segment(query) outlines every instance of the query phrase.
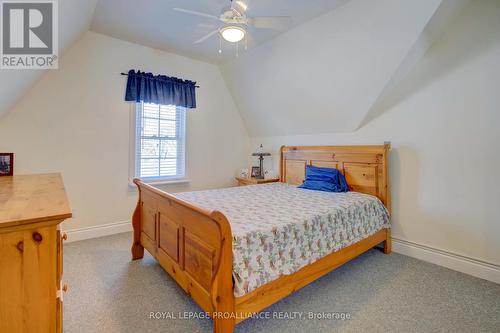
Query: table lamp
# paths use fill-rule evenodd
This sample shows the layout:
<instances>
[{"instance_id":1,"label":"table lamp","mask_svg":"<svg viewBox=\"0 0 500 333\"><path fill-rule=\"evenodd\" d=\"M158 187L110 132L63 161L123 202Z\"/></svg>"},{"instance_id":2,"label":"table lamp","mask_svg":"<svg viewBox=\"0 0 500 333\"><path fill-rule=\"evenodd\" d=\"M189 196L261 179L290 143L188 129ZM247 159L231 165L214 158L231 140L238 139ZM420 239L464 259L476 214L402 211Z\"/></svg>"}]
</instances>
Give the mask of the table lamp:
<instances>
[{"instance_id":1,"label":"table lamp","mask_svg":"<svg viewBox=\"0 0 500 333\"><path fill-rule=\"evenodd\" d=\"M263 179L264 177L263 164L264 156L272 156L270 155L272 154L263 152L263 145L261 144L258 149L258 152L254 153L252 153L252 156L258 156L259 158L259 175L254 178Z\"/></svg>"}]
</instances>

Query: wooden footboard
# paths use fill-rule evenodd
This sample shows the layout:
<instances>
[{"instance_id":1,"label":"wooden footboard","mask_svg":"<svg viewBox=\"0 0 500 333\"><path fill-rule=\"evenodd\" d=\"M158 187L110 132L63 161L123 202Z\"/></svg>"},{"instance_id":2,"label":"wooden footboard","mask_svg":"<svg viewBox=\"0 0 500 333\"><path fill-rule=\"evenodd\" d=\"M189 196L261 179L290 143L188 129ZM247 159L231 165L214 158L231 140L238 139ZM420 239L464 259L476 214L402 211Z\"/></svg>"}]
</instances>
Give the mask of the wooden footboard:
<instances>
[{"instance_id":1,"label":"wooden footboard","mask_svg":"<svg viewBox=\"0 0 500 333\"><path fill-rule=\"evenodd\" d=\"M132 248L132 259L142 259L145 247L168 273L196 302L203 310L211 314L214 322L214 332L223 333L232 332L235 324L234 316L228 314L234 313L235 304L233 291L232 274L232 238L229 222L223 214L217 211L209 211L192 205L136 179L134 181L139 190L139 199L133 216L134 242Z\"/></svg>"}]
</instances>

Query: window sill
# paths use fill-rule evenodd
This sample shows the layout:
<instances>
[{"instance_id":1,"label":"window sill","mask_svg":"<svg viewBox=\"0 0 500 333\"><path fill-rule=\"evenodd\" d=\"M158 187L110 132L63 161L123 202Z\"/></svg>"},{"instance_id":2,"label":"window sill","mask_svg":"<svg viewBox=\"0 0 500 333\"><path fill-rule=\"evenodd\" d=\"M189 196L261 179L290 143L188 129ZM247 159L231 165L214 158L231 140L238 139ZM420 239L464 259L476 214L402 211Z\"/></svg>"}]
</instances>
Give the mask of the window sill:
<instances>
[{"instance_id":1,"label":"window sill","mask_svg":"<svg viewBox=\"0 0 500 333\"><path fill-rule=\"evenodd\" d=\"M144 181L146 184L154 186L159 185L180 184L189 183L191 182L191 180L187 178L184 178L180 179L164 180L148 181ZM129 186L133 188L137 188L137 187L132 181L131 183L130 181Z\"/></svg>"}]
</instances>

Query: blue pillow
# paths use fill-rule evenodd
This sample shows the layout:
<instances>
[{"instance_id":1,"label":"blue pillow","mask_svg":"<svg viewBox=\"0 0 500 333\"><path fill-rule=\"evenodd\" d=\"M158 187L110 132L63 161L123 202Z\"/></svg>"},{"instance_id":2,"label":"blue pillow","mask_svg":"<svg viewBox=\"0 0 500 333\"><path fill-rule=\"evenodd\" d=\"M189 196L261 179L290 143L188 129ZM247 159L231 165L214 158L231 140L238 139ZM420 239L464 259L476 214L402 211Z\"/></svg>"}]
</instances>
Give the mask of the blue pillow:
<instances>
[{"instance_id":1,"label":"blue pillow","mask_svg":"<svg viewBox=\"0 0 500 333\"><path fill-rule=\"evenodd\" d=\"M337 169L333 168L324 168L307 165L306 167L305 180L302 185L299 186L299 188L315 190L331 192L347 192L349 189L346 181L344 176Z\"/></svg>"},{"instance_id":2,"label":"blue pillow","mask_svg":"<svg viewBox=\"0 0 500 333\"><path fill-rule=\"evenodd\" d=\"M318 181L333 182L336 178L336 173L337 169L320 167L316 167L309 165L306 166L305 176L305 180L310 181Z\"/></svg>"},{"instance_id":3,"label":"blue pillow","mask_svg":"<svg viewBox=\"0 0 500 333\"><path fill-rule=\"evenodd\" d=\"M321 181L311 180L305 180L302 185L299 186L299 188L313 190L331 192L341 192L336 190L336 188L332 182Z\"/></svg>"}]
</instances>

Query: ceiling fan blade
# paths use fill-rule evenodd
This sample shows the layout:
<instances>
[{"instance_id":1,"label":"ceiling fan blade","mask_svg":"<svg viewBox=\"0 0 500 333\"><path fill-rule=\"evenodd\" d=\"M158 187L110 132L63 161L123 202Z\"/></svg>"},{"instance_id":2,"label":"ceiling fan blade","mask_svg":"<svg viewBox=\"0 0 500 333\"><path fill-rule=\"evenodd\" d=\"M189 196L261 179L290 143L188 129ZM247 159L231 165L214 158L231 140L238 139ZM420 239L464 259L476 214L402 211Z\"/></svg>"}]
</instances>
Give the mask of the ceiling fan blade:
<instances>
[{"instance_id":1,"label":"ceiling fan blade","mask_svg":"<svg viewBox=\"0 0 500 333\"><path fill-rule=\"evenodd\" d=\"M215 30L204 36L193 43L193 44L197 44L202 42L209 38L215 34L219 32L218 28L217 30Z\"/></svg>"},{"instance_id":2,"label":"ceiling fan blade","mask_svg":"<svg viewBox=\"0 0 500 333\"><path fill-rule=\"evenodd\" d=\"M216 26L215 24L209 24L199 23L195 25L198 27L203 28L213 29L217 27Z\"/></svg>"},{"instance_id":3,"label":"ceiling fan blade","mask_svg":"<svg viewBox=\"0 0 500 333\"><path fill-rule=\"evenodd\" d=\"M248 19L248 23L253 26L259 28L275 28L277 29L286 27L287 25L291 23L292 18L289 16L260 16L258 17L249 17Z\"/></svg>"},{"instance_id":4,"label":"ceiling fan blade","mask_svg":"<svg viewBox=\"0 0 500 333\"><path fill-rule=\"evenodd\" d=\"M218 20L220 20L220 18L214 15L209 14L191 10L180 8L173 8L174 11L176 11L194 15L204 17L213 19Z\"/></svg>"}]
</instances>

